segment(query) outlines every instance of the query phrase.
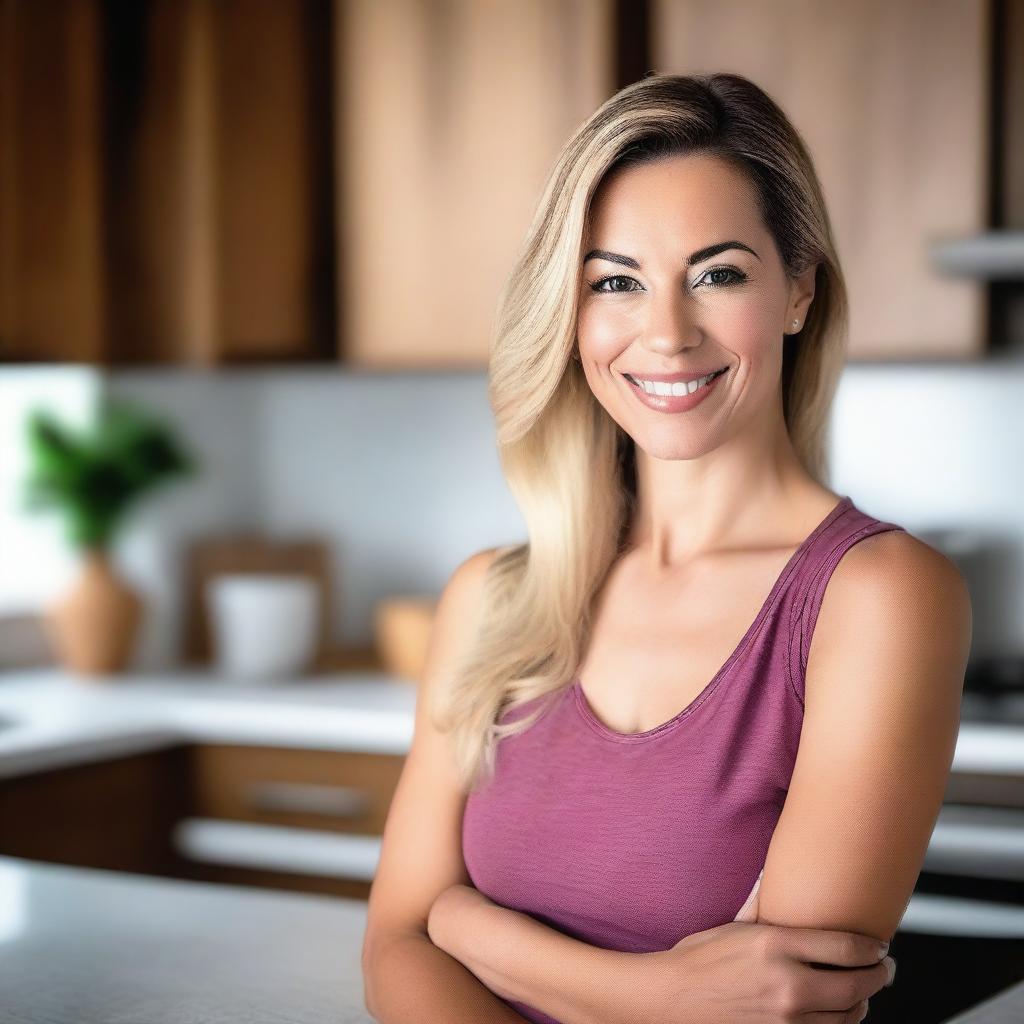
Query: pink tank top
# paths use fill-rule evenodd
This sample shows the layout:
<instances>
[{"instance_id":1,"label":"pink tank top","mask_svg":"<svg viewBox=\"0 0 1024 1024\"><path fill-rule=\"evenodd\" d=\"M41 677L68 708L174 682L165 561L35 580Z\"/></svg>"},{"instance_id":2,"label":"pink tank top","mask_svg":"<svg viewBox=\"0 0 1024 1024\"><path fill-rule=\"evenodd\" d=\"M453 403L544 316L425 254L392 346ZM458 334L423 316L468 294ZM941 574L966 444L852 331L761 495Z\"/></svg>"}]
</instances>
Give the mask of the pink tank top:
<instances>
[{"instance_id":1,"label":"pink tank top","mask_svg":"<svg viewBox=\"0 0 1024 1024\"><path fill-rule=\"evenodd\" d=\"M791 556L745 636L701 693L672 719L642 733L622 734L601 723L589 705L577 679L547 699L550 708L528 731L498 743L493 781L468 795L462 825L463 858L474 886L492 900L594 946L640 953L668 949L686 936L733 921L760 875L790 782L802 725L804 676L813 628L832 571L849 548L870 535L904 527L870 517L844 496ZM523 1003L507 1001L520 1015L540 1024L559 1024L549 1016ZM505 722L526 715L535 705L533 701L500 717Z\"/></svg>"}]
</instances>

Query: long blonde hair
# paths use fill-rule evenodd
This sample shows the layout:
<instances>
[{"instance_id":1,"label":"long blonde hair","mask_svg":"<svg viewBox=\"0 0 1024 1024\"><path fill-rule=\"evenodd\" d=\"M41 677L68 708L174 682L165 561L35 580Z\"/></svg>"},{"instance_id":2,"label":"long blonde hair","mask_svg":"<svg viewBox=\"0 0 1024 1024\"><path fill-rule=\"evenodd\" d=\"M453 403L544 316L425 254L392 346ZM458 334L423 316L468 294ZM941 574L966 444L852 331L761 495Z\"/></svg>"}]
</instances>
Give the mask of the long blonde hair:
<instances>
[{"instance_id":1,"label":"long blonde hair","mask_svg":"<svg viewBox=\"0 0 1024 1024\"><path fill-rule=\"evenodd\" d=\"M517 260L499 298L489 359L489 391L502 469L527 525L528 542L498 552L487 571L475 637L430 712L437 727L450 733L458 769L466 793L492 779L498 741L530 727L551 704L542 700L532 713L499 724L503 713L540 697L563 691L577 668L591 629L593 600L622 549L636 497L634 443L594 397L579 362L570 358L575 339L583 244L590 202L602 179L616 168L675 154L707 153L726 160L746 173L755 186L761 214L779 250L786 273L792 278L817 263L814 298L802 330L785 338L782 377L784 419L795 451L811 477L824 482L827 417L845 357L848 303L822 192L806 145L780 108L754 82L733 73L693 76L651 74L616 93L576 130L557 158Z\"/></svg>"}]
</instances>

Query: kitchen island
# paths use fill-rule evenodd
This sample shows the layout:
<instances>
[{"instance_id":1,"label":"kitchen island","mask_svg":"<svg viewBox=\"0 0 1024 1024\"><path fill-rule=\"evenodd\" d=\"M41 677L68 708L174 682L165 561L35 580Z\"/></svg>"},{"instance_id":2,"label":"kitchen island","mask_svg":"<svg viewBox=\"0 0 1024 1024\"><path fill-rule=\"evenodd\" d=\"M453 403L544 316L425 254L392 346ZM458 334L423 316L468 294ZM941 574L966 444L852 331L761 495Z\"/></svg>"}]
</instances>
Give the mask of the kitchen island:
<instances>
[{"instance_id":1,"label":"kitchen island","mask_svg":"<svg viewBox=\"0 0 1024 1024\"><path fill-rule=\"evenodd\" d=\"M180 1024L184 1021L235 1024L366 1024L374 1019L365 1011L360 960L367 905L361 901L327 896L259 891L244 887L176 880L0 857L0 1022L63 1024Z\"/></svg>"},{"instance_id":2,"label":"kitchen island","mask_svg":"<svg viewBox=\"0 0 1024 1024\"><path fill-rule=\"evenodd\" d=\"M51 864L0 856L0 1022L15 1024L179 1024L183 1021L237 1024L373 1024L364 1006L360 958L366 911L364 902L328 896L265 892L242 887L186 881ZM1024 1020L1024 981L947 1022L951 1024L1010 1024Z\"/></svg>"}]
</instances>

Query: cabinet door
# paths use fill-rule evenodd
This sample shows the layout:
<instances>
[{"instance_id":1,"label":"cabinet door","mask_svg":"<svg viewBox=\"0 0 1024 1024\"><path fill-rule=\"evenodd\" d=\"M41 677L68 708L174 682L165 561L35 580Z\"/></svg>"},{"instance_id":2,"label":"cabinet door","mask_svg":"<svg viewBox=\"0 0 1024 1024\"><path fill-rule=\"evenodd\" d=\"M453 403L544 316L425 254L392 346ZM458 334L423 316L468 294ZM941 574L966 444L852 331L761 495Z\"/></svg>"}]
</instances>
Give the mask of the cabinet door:
<instances>
[{"instance_id":1,"label":"cabinet door","mask_svg":"<svg viewBox=\"0 0 1024 1024\"><path fill-rule=\"evenodd\" d=\"M80 0L74 3L26 3L15 0L0 0L0 362L92 362L101 357L104 331L102 222L100 212L102 199L100 9L97 0Z\"/></svg>"},{"instance_id":2,"label":"cabinet door","mask_svg":"<svg viewBox=\"0 0 1024 1024\"><path fill-rule=\"evenodd\" d=\"M405 761L403 756L351 751L336 751L209 744L199 744L192 747L193 813L204 817L364 835L382 835L387 813Z\"/></svg>"},{"instance_id":3,"label":"cabinet door","mask_svg":"<svg viewBox=\"0 0 1024 1024\"><path fill-rule=\"evenodd\" d=\"M186 749L178 746L152 752L115 757L98 762L53 768L27 775L0 778L0 854L43 861L139 873L180 877L189 867L172 848L172 829L188 812L186 783Z\"/></svg>"},{"instance_id":4,"label":"cabinet door","mask_svg":"<svg viewBox=\"0 0 1024 1024\"><path fill-rule=\"evenodd\" d=\"M615 90L611 0L452 0L440 6L415 0L337 0L335 21L336 133L340 352L348 363L366 367L485 367L499 291L511 268L556 155L572 131Z\"/></svg>"},{"instance_id":5,"label":"cabinet door","mask_svg":"<svg viewBox=\"0 0 1024 1024\"><path fill-rule=\"evenodd\" d=\"M125 4L101 4L98 0L34 3L0 0L0 358L10 361L71 361L105 365L210 364L335 358L330 42L331 0L146 0Z\"/></svg>"},{"instance_id":6,"label":"cabinet door","mask_svg":"<svg viewBox=\"0 0 1024 1024\"><path fill-rule=\"evenodd\" d=\"M929 266L929 243L979 233L986 225L988 203L989 3L948 0L860 0L853 4L776 0L769 4L749 0L652 0L652 62L658 72L691 74L730 70L750 78L778 102L807 142L821 180L850 297L850 358L893 359L978 355L986 344L985 292L983 283L943 277Z\"/></svg>"},{"instance_id":7,"label":"cabinet door","mask_svg":"<svg viewBox=\"0 0 1024 1024\"><path fill-rule=\"evenodd\" d=\"M110 20L106 75L118 84L108 99L110 187L107 227L110 243L110 361L119 365L150 363L215 364L333 357L332 239L326 211L330 209L329 45L325 38L330 20L329 0L145 0L131 17Z\"/></svg>"}]
</instances>

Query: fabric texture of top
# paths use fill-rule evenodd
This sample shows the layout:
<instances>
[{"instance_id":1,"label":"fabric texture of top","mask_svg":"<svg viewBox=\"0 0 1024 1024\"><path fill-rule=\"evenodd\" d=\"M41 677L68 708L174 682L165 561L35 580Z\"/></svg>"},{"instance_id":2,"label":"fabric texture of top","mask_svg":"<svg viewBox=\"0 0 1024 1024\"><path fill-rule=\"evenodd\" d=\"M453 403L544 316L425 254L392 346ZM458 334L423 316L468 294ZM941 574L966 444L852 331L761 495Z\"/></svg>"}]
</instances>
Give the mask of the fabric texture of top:
<instances>
[{"instance_id":1,"label":"fabric texture of top","mask_svg":"<svg viewBox=\"0 0 1024 1024\"><path fill-rule=\"evenodd\" d=\"M692 702L667 722L644 732L624 735L602 723L589 705L579 679L537 701L551 701L547 710L528 731L499 741L493 780L467 796L462 826L463 856L473 885L495 903L527 914L562 933L602 948L641 953L669 949L686 936L733 921L759 879L792 776L803 718L804 675L814 626L830 576L845 552L867 536L904 527L866 515L845 495L792 554L751 625L728 659ZM559 1024L553 1018L521 1002L505 1001L520 1014L537 1024ZM534 702L504 712L499 721L513 721L535 709Z\"/></svg>"}]
</instances>

